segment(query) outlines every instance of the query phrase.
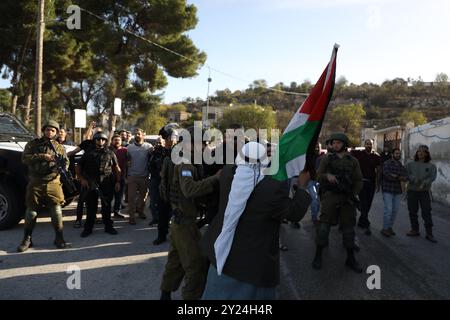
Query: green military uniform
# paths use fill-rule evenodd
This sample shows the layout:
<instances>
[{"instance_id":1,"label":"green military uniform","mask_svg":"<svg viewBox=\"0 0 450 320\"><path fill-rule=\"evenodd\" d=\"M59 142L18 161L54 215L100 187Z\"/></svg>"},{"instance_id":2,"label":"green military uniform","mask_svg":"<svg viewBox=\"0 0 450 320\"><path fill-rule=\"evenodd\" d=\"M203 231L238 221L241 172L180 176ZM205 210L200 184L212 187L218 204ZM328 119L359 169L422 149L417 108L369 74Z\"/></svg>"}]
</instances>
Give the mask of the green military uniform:
<instances>
[{"instance_id":1,"label":"green military uniform","mask_svg":"<svg viewBox=\"0 0 450 320\"><path fill-rule=\"evenodd\" d=\"M317 245L324 246L328 245L328 238L330 230L330 226L340 224L343 230L343 240L345 248L354 248L354 242L355 234L353 229L356 224L356 210L355 195L358 194L362 187L362 175L358 160L349 154L346 154L341 158L334 154L329 154L321 162L317 174L318 179L321 190L321 209L320 222L317 240ZM347 182L341 181L338 183L346 183L346 185L340 186L332 186L327 179L327 174L333 174L338 176L338 180L342 180L347 179Z\"/></svg>"},{"instance_id":2,"label":"green military uniform","mask_svg":"<svg viewBox=\"0 0 450 320\"><path fill-rule=\"evenodd\" d=\"M358 160L347 153L341 158L334 153L328 155L322 159L317 173L317 177L321 187L322 207L320 221L335 225L339 222L343 226L350 226L354 227L356 224L356 214L355 199L352 199L352 195L357 195L362 188L362 175ZM338 176L338 180L347 180L338 182L343 186L333 186L328 182L327 177L328 173Z\"/></svg>"},{"instance_id":3,"label":"green military uniform","mask_svg":"<svg viewBox=\"0 0 450 320\"><path fill-rule=\"evenodd\" d=\"M69 165L69 161L66 155L64 147L55 140L50 140L44 136L31 141L26 145L22 156L22 160L24 164L28 165L29 181L26 192L25 231L25 236L21 246L17 250L21 252L32 246L31 237L37 218L38 212L44 208L48 209L56 235L55 244L60 248L66 247L62 234L63 227L61 206L64 202L64 195L58 171L54 161L49 162L44 159L45 154L56 156L49 143L52 143L58 155L63 156L66 164L66 170ZM55 121L50 121L44 126L43 131L48 126L53 127L59 130L59 126Z\"/></svg>"},{"instance_id":4,"label":"green military uniform","mask_svg":"<svg viewBox=\"0 0 450 320\"><path fill-rule=\"evenodd\" d=\"M321 269L321 252L322 248L328 245L329 234L331 226L339 223L342 228L343 238L343 243L348 252L349 257L346 264L356 271L360 269L356 262L353 255L353 251L355 247L355 234L354 227L356 224L356 208L358 201L356 196L362 188L362 174L358 160L345 151L340 150L340 156L336 153L329 154L321 160L319 168L317 172L317 177L320 187L321 212L319 225L317 231L316 243L317 247L316 256L312 266L317 269ZM348 146L348 138L342 134L335 134L330 137L330 141L337 140L344 142L344 148ZM328 182L327 173L336 176L338 183L332 183Z\"/></svg>"},{"instance_id":5,"label":"green military uniform","mask_svg":"<svg viewBox=\"0 0 450 320\"><path fill-rule=\"evenodd\" d=\"M66 155L64 147L55 140L50 140L44 137L29 142L25 147L22 158L23 162L29 167L29 171L30 183L28 184L26 198L26 204L27 208L37 211L44 206L51 205L60 205L64 203L64 195L62 190L59 173L55 169L55 162L49 162L43 159L43 155L46 154L54 155L54 152L50 148L49 143L52 143L59 155L63 155L65 157L68 169L69 160Z\"/></svg>"},{"instance_id":6,"label":"green military uniform","mask_svg":"<svg viewBox=\"0 0 450 320\"><path fill-rule=\"evenodd\" d=\"M201 234L197 226L196 222L199 212L195 199L213 192L214 186L218 181L218 176L213 176L202 180L203 176L203 167L189 164L178 164L173 169L173 175L170 180L171 205L173 210L173 216L170 229L171 245L169 250L168 259L162 281L161 288L162 292L169 293L178 289L185 276L185 285L182 289L182 293L183 299L188 300L200 299L203 292L206 280L207 268L207 260L202 254L199 245Z\"/></svg>"}]
</instances>

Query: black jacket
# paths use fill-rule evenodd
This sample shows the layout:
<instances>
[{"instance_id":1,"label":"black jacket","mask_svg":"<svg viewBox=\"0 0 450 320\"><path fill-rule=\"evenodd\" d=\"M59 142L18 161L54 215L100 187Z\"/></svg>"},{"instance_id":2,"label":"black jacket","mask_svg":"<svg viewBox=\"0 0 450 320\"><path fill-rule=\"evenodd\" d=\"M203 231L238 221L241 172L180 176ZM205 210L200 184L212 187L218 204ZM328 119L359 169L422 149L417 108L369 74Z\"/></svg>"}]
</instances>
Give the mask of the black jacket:
<instances>
[{"instance_id":1,"label":"black jacket","mask_svg":"<svg viewBox=\"0 0 450 320\"><path fill-rule=\"evenodd\" d=\"M224 274L238 280L256 285L269 287L278 285L280 280L279 241L279 228L283 218L293 221L300 221L305 214L312 199L307 192L301 189L297 191L293 199L289 198L283 183L266 176L255 188L248 200L246 208L241 216L237 226L232 246L223 270ZM220 200L218 213L213 220L201 241L201 246L211 262L215 267L216 263L214 249L214 244L222 229L224 214L227 204L235 169L234 165L226 165L221 172L220 183Z\"/></svg>"}]
</instances>

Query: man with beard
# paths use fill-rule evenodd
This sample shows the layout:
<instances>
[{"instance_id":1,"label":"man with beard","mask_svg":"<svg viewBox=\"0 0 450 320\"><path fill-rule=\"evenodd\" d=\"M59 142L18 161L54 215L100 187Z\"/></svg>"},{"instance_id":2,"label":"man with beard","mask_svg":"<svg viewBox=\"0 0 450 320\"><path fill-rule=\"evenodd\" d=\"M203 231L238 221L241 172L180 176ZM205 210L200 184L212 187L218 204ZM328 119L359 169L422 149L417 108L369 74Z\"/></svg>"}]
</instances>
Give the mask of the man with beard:
<instances>
[{"instance_id":1,"label":"man with beard","mask_svg":"<svg viewBox=\"0 0 450 320\"><path fill-rule=\"evenodd\" d=\"M135 132L134 142L128 145L127 150L128 167L127 170L128 200L128 206L129 222L131 225L135 225L135 213L138 213L139 218L146 219L146 215L144 213L144 208L147 195L149 171L148 164L152 145L144 141L145 133L143 129L137 128Z\"/></svg>"},{"instance_id":2,"label":"man with beard","mask_svg":"<svg viewBox=\"0 0 450 320\"><path fill-rule=\"evenodd\" d=\"M383 172L382 189L384 204L384 208L383 229L381 230L381 234L388 237L396 235L392 228L398 211L402 194L402 188L401 183L408 181L408 174L405 168L400 162L401 156L401 151L397 148L392 149L392 159L383 163Z\"/></svg>"},{"instance_id":3,"label":"man with beard","mask_svg":"<svg viewBox=\"0 0 450 320\"><path fill-rule=\"evenodd\" d=\"M111 149L117 157L118 164L121 172L120 183L120 187L119 191L114 193L114 209L113 207L114 214L114 218L123 219L124 217L120 212L124 190L125 185L125 181L127 166L127 148L122 146L122 140L120 135L117 134L113 136L112 141Z\"/></svg>"},{"instance_id":4,"label":"man with beard","mask_svg":"<svg viewBox=\"0 0 450 320\"><path fill-rule=\"evenodd\" d=\"M351 155L355 157L359 162L359 163L363 177L363 187L359 194L361 209L361 214L358 223L358 227L365 229L365 235L371 235L370 224L368 217L375 191L379 191L379 182L381 159L378 153L372 150L373 145L373 141L368 138L365 142L365 150L352 150Z\"/></svg>"},{"instance_id":5,"label":"man with beard","mask_svg":"<svg viewBox=\"0 0 450 320\"><path fill-rule=\"evenodd\" d=\"M419 236L418 210L420 205L423 221L424 219L426 234L426 239L434 243L438 241L433 237L432 229L433 225L431 213L431 206L430 191L432 183L436 180L437 174L437 169L435 164L431 163L431 158L428 146L422 144L417 151L413 162L409 162L406 166L408 172L409 178L407 193L409 216L410 214L411 231L407 233L407 236Z\"/></svg>"}]
</instances>

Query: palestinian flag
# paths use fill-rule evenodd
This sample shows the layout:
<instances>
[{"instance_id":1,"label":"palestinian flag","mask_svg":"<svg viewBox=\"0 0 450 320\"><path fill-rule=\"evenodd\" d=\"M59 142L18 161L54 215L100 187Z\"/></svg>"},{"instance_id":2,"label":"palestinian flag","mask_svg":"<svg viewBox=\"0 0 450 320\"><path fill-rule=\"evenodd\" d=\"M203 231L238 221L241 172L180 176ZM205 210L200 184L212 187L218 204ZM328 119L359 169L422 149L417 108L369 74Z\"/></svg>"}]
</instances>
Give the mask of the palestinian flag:
<instances>
[{"instance_id":1,"label":"palestinian flag","mask_svg":"<svg viewBox=\"0 0 450 320\"><path fill-rule=\"evenodd\" d=\"M313 159L315 147L319 136L326 111L332 96L335 82L336 66L336 58L339 45L335 44L330 61L310 93L291 120L280 139L277 151L279 158L279 163L278 172L273 177L278 180L285 180L298 175L301 171L305 169L305 163L307 168L314 166Z\"/></svg>"}]
</instances>

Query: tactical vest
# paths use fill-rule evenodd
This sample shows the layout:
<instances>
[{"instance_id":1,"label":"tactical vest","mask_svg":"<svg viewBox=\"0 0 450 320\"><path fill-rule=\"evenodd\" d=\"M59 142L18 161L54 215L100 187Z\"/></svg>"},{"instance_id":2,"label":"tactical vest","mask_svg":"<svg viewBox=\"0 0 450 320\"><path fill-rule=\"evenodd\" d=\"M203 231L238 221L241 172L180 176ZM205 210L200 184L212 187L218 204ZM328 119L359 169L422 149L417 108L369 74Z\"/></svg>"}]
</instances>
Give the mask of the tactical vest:
<instances>
[{"instance_id":1,"label":"tactical vest","mask_svg":"<svg viewBox=\"0 0 450 320\"><path fill-rule=\"evenodd\" d=\"M55 162L49 162L43 159L39 160L32 163L29 168L29 175L33 177L37 177L47 181L52 180L56 178L58 174ZM46 154L55 155L55 154L50 147L49 143L53 143L57 151L60 151L61 146L55 141L50 141L45 138L38 138L40 139L35 139L30 142L30 147L29 151L32 155L41 154ZM61 156L64 152L58 152Z\"/></svg>"},{"instance_id":2,"label":"tactical vest","mask_svg":"<svg viewBox=\"0 0 450 320\"><path fill-rule=\"evenodd\" d=\"M102 180L102 179L111 175L112 173L113 155L112 151L107 149L103 149L99 150L97 149L87 154L86 165L83 171L85 175L88 179L93 179L97 180L98 179Z\"/></svg>"},{"instance_id":3,"label":"tactical vest","mask_svg":"<svg viewBox=\"0 0 450 320\"><path fill-rule=\"evenodd\" d=\"M351 156L346 154L343 158L339 158L337 154L334 153L329 156L326 169L326 172L334 175L337 177L338 183L336 184L332 184L327 181L324 183L322 183L322 191L330 191L338 193L348 194L352 193L353 187L352 175L353 167L345 164L351 164Z\"/></svg>"}]
</instances>

